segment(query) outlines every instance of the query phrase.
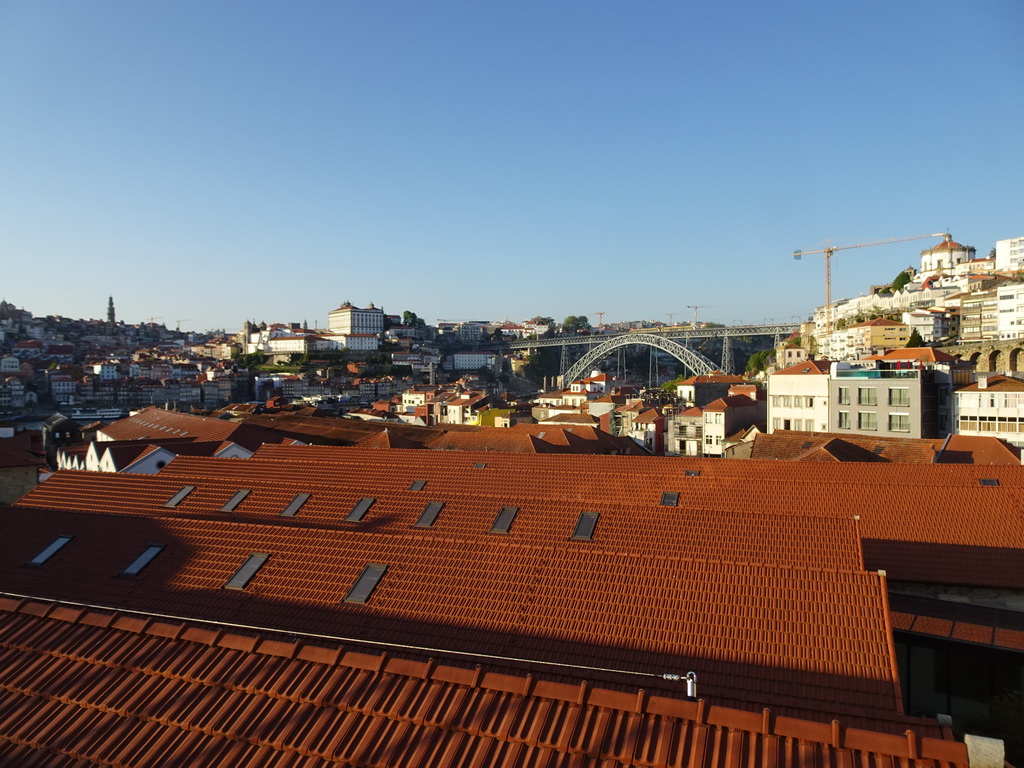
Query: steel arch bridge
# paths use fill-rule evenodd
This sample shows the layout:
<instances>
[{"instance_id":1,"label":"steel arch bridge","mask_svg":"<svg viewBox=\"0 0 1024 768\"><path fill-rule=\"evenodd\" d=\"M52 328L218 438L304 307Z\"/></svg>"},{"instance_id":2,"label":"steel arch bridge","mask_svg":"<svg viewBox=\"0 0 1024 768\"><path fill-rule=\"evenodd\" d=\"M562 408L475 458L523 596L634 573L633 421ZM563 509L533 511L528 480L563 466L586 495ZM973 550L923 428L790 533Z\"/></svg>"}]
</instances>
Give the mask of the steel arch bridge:
<instances>
[{"instance_id":1,"label":"steel arch bridge","mask_svg":"<svg viewBox=\"0 0 1024 768\"><path fill-rule=\"evenodd\" d=\"M647 345L669 354L677 359L695 375L705 375L713 373L717 368L712 361L691 349L660 335L631 333L616 336L591 348L575 363L562 374L562 381L564 386L583 377L587 371L617 349L633 345Z\"/></svg>"}]
</instances>

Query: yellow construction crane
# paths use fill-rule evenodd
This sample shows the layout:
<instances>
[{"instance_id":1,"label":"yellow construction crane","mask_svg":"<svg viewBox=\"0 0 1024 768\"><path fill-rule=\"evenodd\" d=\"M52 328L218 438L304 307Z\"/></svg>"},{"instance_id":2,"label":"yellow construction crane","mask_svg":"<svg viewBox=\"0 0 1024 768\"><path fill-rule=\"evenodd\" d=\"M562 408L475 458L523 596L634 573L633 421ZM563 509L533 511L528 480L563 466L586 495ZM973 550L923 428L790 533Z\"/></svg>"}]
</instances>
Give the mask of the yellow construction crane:
<instances>
[{"instance_id":1,"label":"yellow construction crane","mask_svg":"<svg viewBox=\"0 0 1024 768\"><path fill-rule=\"evenodd\" d=\"M949 241L951 237L947 231L938 233L898 238L894 238L841 246L834 246L828 245L824 250L804 251L797 250L793 252L793 259L800 260L803 255L824 254L825 266L825 304L826 334L832 333L831 278L831 258L836 251L848 249L859 248L917 240L935 237L942 237Z\"/></svg>"},{"instance_id":2,"label":"yellow construction crane","mask_svg":"<svg viewBox=\"0 0 1024 768\"><path fill-rule=\"evenodd\" d=\"M180 331L180 326L181 322L187 322L191 320L192 319L176 319L176 331Z\"/></svg>"}]
</instances>

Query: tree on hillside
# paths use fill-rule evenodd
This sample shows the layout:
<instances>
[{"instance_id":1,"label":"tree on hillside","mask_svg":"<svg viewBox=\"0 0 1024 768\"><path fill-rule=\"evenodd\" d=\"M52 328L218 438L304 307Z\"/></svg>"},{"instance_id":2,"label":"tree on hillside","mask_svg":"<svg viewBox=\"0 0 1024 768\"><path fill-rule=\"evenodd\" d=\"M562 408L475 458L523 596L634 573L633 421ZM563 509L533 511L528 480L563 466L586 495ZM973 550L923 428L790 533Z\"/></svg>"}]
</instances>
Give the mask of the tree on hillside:
<instances>
[{"instance_id":1,"label":"tree on hillside","mask_svg":"<svg viewBox=\"0 0 1024 768\"><path fill-rule=\"evenodd\" d=\"M589 331L591 326L586 315L578 316L570 315L563 320L562 327L563 333L575 333L579 331Z\"/></svg>"},{"instance_id":2,"label":"tree on hillside","mask_svg":"<svg viewBox=\"0 0 1024 768\"><path fill-rule=\"evenodd\" d=\"M421 318L418 317L416 313L408 310L403 311L403 325L413 327L421 327L425 325L425 321Z\"/></svg>"},{"instance_id":3,"label":"tree on hillside","mask_svg":"<svg viewBox=\"0 0 1024 768\"><path fill-rule=\"evenodd\" d=\"M891 292L895 293L903 288L911 281L911 277L910 273L904 270L899 273L891 284Z\"/></svg>"},{"instance_id":4,"label":"tree on hillside","mask_svg":"<svg viewBox=\"0 0 1024 768\"><path fill-rule=\"evenodd\" d=\"M916 348L925 346L923 339L918 330L919 329L914 328L909 337L906 347L909 348Z\"/></svg>"},{"instance_id":5,"label":"tree on hillside","mask_svg":"<svg viewBox=\"0 0 1024 768\"><path fill-rule=\"evenodd\" d=\"M763 371L772 363L775 352L774 348L753 353L748 359L746 367L746 373L751 374Z\"/></svg>"}]
</instances>

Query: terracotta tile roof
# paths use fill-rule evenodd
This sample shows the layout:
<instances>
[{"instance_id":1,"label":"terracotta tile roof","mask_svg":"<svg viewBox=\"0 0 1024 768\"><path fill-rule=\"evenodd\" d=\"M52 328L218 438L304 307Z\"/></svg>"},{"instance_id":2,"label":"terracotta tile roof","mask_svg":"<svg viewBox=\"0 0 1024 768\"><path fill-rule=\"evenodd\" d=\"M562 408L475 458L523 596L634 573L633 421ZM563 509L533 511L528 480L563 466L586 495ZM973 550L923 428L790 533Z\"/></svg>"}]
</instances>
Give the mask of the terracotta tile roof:
<instances>
[{"instance_id":1,"label":"terracotta tile roof","mask_svg":"<svg viewBox=\"0 0 1024 768\"><path fill-rule=\"evenodd\" d=\"M1016 466L1020 464L1020 450L995 437L953 435L943 439L925 439L881 437L848 433L814 433L791 430L777 430L770 434L760 434L755 437L750 459L801 461L824 459L818 454L824 451L836 460L847 462L882 462L924 464L938 463Z\"/></svg>"},{"instance_id":2,"label":"terracotta tile roof","mask_svg":"<svg viewBox=\"0 0 1024 768\"><path fill-rule=\"evenodd\" d=\"M3 440L0 444L0 468L33 467L38 467L46 464L45 460L27 450L15 445L9 447L3 444Z\"/></svg>"},{"instance_id":3,"label":"terracotta tile roof","mask_svg":"<svg viewBox=\"0 0 1024 768\"><path fill-rule=\"evenodd\" d=\"M714 374L698 375L694 376L679 382L679 385L688 385L712 383L725 384L743 384L748 382L743 376L726 374L719 372Z\"/></svg>"},{"instance_id":4,"label":"terracotta tile roof","mask_svg":"<svg viewBox=\"0 0 1024 768\"><path fill-rule=\"evenodd\" d=\"M365 438L358 443L359 448L386 449L400 448L407 449L423 449L427 447L424 443L420 443L403 436L394 433L389 429L384 429L376 434Z\"/></svg>"},{"instance_id":5,"label":"terracotta tile roof","mask_svg":"<svg viewBox=\"0 0 1024 768\"><path fill-rule=\"evenodd\" d=\"M116 421L101 430L111 440L149 441L155 438L176 437L218 442L230 440L252 451L265 442L281 442L281 436L254 426L233 421L196 416L162 409L154 406L142 410L127 418Z\"/></svg>"},{"instance_id":6,"label":"terracotta tile roof","mask_svg":"<svg viewBox=\"0 0 1024 768\"><path fill-rule=\"evenodd\" d=\"M813 765L898 765L904 768L968 768L965 745L914 733L893 735L848 728L846 723L794 720L765 711L754 713L635 690L621 691L484 668L471 669L351 648L323 639L284 637L268 632L236 633L213 626L41 602L0 599L0 635L4 658L0 697L5 715L0 726L0 760L6 764L230 765L235 766L394 765L421 768L461 765L499 765L511 768L542 765L662 765L727 768L758 754L760 764L791 768Z\"/></svg>"},{"instance_id":7,"label":"terracotta tile roof","mask_svg":"<svg viewBox=\"0 0 1024 768\"><path fill-rule=\"evenodd\" d=\"M522 509L521 534L505 537L488 534L489 520L467 527L469 510L444 508L445 527L423 532L409 526L426 502L421 500L401 516L402 526L386 523L395 508L384 501L368 529L311 528L300 520L256 525L227 520L84 513L12 510L3 516L6 540L0 549L4 585L12 592L218 621L237 622L426 648L433 656L476 654L499 659L529 659L538 664L582 664L654 675L680 668L700 670L706 690L719 702L750 707L771 703L778 712L811 714L821 703L816 692L831 688L845 675L860 680L858 688L847 693L828 692L831 711L857 722L896 723L896 682L888 648L883 580L873 574L686 559L637 551L611 551L568 539L576 514L557 519ZM368 605L354 607L342 601L367 563L387 563L388 573ZM232 574L252 552L270 552L270 561L241 595L222 590ZM154 542L167 544L167 550L135 580L111 578ZM48 567L26 568L22 566L59 535L75 537ZM764 599L777 599L785 636L771 637L761 606ZM777 547L784 548L781 522L764 521L760 527ZM818 602L834 606L826 628L817 617ZM631 521L624 518L617 524L602 519L606 537ZM614 597L635 592L645 600L621 602ZM726 614L716 608L727 595L731 607ZM424 536L430 541L429 557L423 549ZM233 495L239 484L221 488Z\"/></svg>"},{"instance_id":8,"label":"terracotta tile roof","mask_svg":"<svg viewBox=\"0 0 1024 768\"><path fill-rule=\"evenodd\" d=\"M986 386L981 388L978 381L956 390L958 392L974 392L978 391L1009 392L1017 392L1024 391L1024 380L1012 377L995 374L986 375Z\"/></svg>"},{"instance_id":9,"label":"terracotta tile roof","mask_svg":"<svg viewBox=\"0 0 1024 768\"><path fill-rule=\"evenodd\" d=\"M807 360L771 374L772 376L787 375L827 375L829 374L832 361L826 360Z\"/></svg>"},{"instance_id":10,"label":"terracotta tile roof","mask_svg":"<svg viewBox=\"0 0 1024 768\"><path fill-rule=\"evenodd\" d=\"M725 411L730 408L741 408L757 406L758 402L745 395L730 395L725 397L717 399L703 407L705 412L712 412Z\"/></svg>"},{"instance_id":11,"label":"terracotta tile roof","mask_svg":"<svg viewBox=\"0 0 1024 768\"><path fill-rule=\"evenodd\" d=\"M950 435L946 439L933 441L937 448L936 463L950 464L959 463L1015 466L1021 463L1021 449L995 437L962 435Z\"/></svg>"},{"instance_id":12,"label":"terracotta tile roof","mask_svg":"<svg viewBox=\"0 0 1024 768\"><path fill-rule=\"evenodd\" d=\"M865 359L870 359L886 361L944 362L957 362L959 358L948 354L938 349L930 347L917 347L913 348L900 348L891 350L882 355L871 356Z\"/></svg>"},{"instance_id":13,"label":"terracotta tile roof","mask_svg":"<svg viewBox=\"0 0 1024 768\"><path fill-rule=\"evenodd\" d=\"M884 580L862 569L885 568L891 580L1024 588L1024 527L1017 502L1024 485L1021 468L921 465L912 473L891 464L777 462L419 451L267 446L249 460L179 457L155 477L60 471L24 497L17 508L4 512L0 557L0 584L24 594L226 621L285 622L282 628L507 657L577 663L655 671L667 665L697 670L714 701L807 717L819 709L881 729L893 726L897 685L884 608ZM388 563L389 571L369 605L352 607L341 599L366 563ZM273 558L245 592L237 596L221 587L248 553L271 552ZM134 582L111 576L149 544L167 540L169 551ZM44 568L21 566L60 534L77 537ZM601 514L592 542L571 541L569 537L581 510ZM520 509L509 535L489 533L498 510L506 506ZM345 523L344 516L364 496L377 499L362 523ZM430 500L446 504L432 529L414 524ZM299 492L313 494L293 519L280 513ZM252 491L232 513L218 511L241 488ZM164 504L185 484L196 487L174 510ZM781 634L771 617L776 609L791 611ZM676 507L661 506L664 492L679 493Z\"/></svg>"},{"instance_id":14,"label":"terracotta tile roof","mask_svg":"<svg viewBox=\"0 0 1024 768\"><path fill-rule=\"evenodd\" d=\"M354 445L386 429L392 434L420 443L457 428L463 428L462 425L444 425L443 429L439 427L422 427L397 423L371 422L354 419L343 419L311 417L289 413L263 414L247 417L245 423L308 443L339 446ZM467 425L464 429L480 429Z\"/></svg>"}]
</instances>

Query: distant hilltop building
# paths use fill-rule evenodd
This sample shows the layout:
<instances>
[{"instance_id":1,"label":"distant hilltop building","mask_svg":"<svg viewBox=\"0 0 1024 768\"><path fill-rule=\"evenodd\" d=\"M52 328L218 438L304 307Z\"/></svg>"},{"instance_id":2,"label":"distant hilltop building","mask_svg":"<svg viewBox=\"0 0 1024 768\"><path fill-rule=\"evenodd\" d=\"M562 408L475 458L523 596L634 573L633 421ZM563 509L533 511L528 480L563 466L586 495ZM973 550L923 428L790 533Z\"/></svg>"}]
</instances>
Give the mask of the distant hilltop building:
<instances>
[{"instance_id":1,"label":"distant hilltop building","mask_svg":"<svg viewBox=\"0 0 1024 768\"><path fill-rule=\"evenodd\" d=\"M346 335L353 334L384 334L384 313L383 309L375 307L372 301L367 308L357 308L346 300L340 307L330 312L328 316L328 329L332 332Z\"/></svg>"},{"instance_id":2,"label":"distant hilltop building","mask_svg":"<svg viewBox=\"0 0 1024 768\"><path fill-rule=\"evenodd\" d=\"M944 274L953 272L956 266L974 260L976 249L972 246L965 246L953 241L951 235L947 233L942 242L932 248L921 251L921 267L920 271L922 275L939 274Z\"/></svg>"}]
</instances>

